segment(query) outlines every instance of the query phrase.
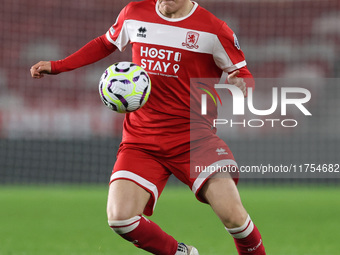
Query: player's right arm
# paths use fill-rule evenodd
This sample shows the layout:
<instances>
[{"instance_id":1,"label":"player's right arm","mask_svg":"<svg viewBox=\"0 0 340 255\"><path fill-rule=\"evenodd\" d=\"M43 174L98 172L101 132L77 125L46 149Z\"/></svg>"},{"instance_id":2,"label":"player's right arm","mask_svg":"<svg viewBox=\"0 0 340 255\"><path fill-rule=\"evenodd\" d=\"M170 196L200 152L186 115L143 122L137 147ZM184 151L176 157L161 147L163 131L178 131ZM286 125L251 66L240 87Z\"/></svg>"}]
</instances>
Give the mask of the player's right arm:
<instances>
[{"instance_id":1,"label":"player's right arm","mask_svg":"<svg viewBox=\"0 0 340 255\"><path fill-rule=\"evenodd\" d=\"M44 77L44 74L58 74L62 72L70 71L75 69L86 65L91 64L100 60L107 56L116 50L115 46L107 41L105 34L101 36L96 38L88 43L79 50L66 58L61 60L55 61L41 61L32 66L30 70L32 78L40 78Z\"/></svg>"},{"instance_id":2,"label":"player's right arm","mask_svg":"<svg viewBox=\"0 0 340 255\"><path fill-rule=\"evenodd\" d=\"M39 79L45 76L43 75L45 74L50 74L51 72L51 62L49 61L40 61L31 67L30 71L33 78Z\"/></svg>"},{"instance_id":3,"label":"player's right arm","mask_svg":"<svg viewBox=\"0 0 340 255\"><path fill-rule=\"evenodd\" d=\"M83 66L91 64L100 60L107 56L116 50L117 48L121 51L123 50L129 41L129 37L127 32L124 27L124 23L126 16L127 10L134 4L130 3L121 11L115 23L109 30L106 34L96 38L84 46L79 50L64 59L56 61L41 61L31 67L31 76L34 78L40 78L44 77L44 74L58 74L62 72L70 71Z\"/></svg>"}]
</instances>

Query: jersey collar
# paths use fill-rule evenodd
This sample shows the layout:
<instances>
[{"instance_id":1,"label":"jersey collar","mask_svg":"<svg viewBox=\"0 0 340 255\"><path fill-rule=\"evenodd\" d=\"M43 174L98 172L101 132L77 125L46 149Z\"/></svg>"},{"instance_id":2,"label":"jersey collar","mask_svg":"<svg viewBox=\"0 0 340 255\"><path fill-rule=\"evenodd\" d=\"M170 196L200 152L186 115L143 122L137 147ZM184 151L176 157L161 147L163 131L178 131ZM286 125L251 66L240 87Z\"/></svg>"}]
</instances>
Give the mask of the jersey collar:
<instances>
[{"instance_id":1,"label":"jersey collar","mask_svg":"<svg viewBox=\"0 0 340 255\"><path fill-rule=\"evenodd\" d=\"M194 13L198 6L198 4L196 2L192 1L194 4L194 6L188 15L185 16L180 18L170 18L166 17L160 12L158 7L159 5L158 1L156 0L156 6L155 4L156 13L163 19L170 22L176 22L181 21L189 17Z\"/></svg>"}]
</instances>

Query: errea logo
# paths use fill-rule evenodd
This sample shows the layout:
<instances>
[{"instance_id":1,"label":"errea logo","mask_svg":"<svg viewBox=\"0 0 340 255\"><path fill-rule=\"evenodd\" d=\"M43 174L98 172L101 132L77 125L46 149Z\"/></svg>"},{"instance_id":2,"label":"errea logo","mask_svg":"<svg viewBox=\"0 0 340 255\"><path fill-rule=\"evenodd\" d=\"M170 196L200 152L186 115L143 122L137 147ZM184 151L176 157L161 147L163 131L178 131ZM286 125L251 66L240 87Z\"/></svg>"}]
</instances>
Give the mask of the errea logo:
<instances>
[{"instance_id":1,"label":"errea logo","mask_svg":"<svg viewBox=\"0 0 340 255\"><path fill-rule=\"evenodd\" d=\"M146 34L147 30L145 27L141 27L138 29L137 36L138 37L146 38Z\"/></svg>"},{"instance_id":2,"label":"errea logo","mask_svg":"<svg viewBox=\"0 0 340 255\"><path fill-rule=\"evenodd\" d=\"M229 153L227 152L226 151L226 150L222 148L218 148L217 150L216 148L216 153L217 151L218 155L226 155Z\"/></svg>"}]
</instances>

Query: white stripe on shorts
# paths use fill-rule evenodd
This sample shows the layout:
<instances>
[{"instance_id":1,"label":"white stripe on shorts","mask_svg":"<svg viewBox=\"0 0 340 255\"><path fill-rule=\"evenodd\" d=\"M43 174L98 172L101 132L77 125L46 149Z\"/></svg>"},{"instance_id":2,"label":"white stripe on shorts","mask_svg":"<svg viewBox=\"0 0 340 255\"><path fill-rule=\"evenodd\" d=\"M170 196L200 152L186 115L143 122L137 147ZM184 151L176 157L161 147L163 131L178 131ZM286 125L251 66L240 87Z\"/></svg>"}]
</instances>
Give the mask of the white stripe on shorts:
<instances>
[{"instance_id":1,"label":"white stripe on shorts","mask_svg":"<svg viewBox=\"0 0 340 255\"><path fill-rule=\"evenodd\" d=\"M158 191L157 186L144 178L134 173L124 170L119 170L111 175L110 182L110 184L113 180L120 179L126 179L131 180L137 183L144 188L152 193L154 200L153 209L151 210L154 210L156 204L158 199Z\"/></svg>"},{"instance_id":2,"label":"white stripe on shorts","mask_svg":"<svg viewBox=\"0 0 340 255\"><path fill-rule=\"evenodd\" d=\"M210 178L215 172L216 174L216 170L218 167L229 166L234 166L238 168L238 167L237 163L233 160L229 159L225 159L216 162L207 167L208 171L202 172L200 173L193 184L192 189L192 190L194 193L195 194L200 190L202 185L205 183L206 179ZM212 171L211 169L216 169L214 170Z\"/></svg>"}]
</instances>

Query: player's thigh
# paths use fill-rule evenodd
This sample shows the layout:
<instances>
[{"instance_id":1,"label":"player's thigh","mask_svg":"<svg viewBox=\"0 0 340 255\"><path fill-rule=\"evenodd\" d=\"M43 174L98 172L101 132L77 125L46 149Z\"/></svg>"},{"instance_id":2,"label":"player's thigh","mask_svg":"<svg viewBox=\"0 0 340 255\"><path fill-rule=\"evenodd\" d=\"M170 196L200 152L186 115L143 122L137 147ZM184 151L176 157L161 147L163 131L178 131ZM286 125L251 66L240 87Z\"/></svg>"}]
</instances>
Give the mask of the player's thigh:
<instances>
[{"instance_id":1,"label":"player's thigh","mask_svg":"<svg viewBox=\"0 0 340 255\"><path fill-rule=\"evenodd\" d=\"M128 180L120 179L112 182L110 185L108 194L107 211L108 220L114 221L115 220L125 220L133 217L137 215L141 215L143 212L151 196L149 192L132 181Z\"/></svg>"},{"instance_id":2,"label":"player's thigh","mask_svg":"<svg viewBox=\"0 0 340 255\"><path fill-rule=\"evenodd\" d=\"M142 213L148 216L151 216L159 197L162 192L171 173L167 171L161 163L153 154L131 146L126 146L122 145L118 153L116 162L114 166L110 180L110 187L108 205L108 213L109 219L113 217L117 220L121 220L129 216L133 217Z\"/></svg>"},{"instance_id":3,"label":"player's thigh","mask_svg":"<svg viewBox=\"0 0 340 255\"><path fill-rule=\"evenodd\" d=\"M216 173L213 177L209 178L203 186L199 193L199 194L212 208L216 214L227 228L232 228L242 226L246 219L248 215L242 204L240 196L238 190L234 181L228 173Z\"/></svg>"}]
</instances>

